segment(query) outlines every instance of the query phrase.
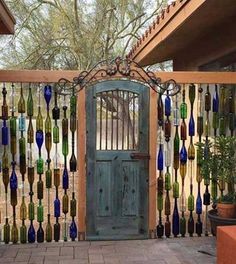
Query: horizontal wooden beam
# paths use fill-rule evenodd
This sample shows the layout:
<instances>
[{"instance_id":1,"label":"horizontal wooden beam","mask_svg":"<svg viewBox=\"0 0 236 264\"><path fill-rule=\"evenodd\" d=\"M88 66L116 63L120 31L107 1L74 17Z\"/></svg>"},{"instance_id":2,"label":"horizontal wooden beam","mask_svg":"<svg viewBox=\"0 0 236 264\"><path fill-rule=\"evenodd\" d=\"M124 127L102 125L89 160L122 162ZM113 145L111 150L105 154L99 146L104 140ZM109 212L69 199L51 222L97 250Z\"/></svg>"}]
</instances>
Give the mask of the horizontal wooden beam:
<instances>
[{"instance_id":1,"label":"horizontal wooden beam","mask_svg":"<svg viewBox=\"0 0 236 264\"><path fill-rule=\"evenodd\" d=\"M71 81L79 75L80 71L70 71L60 70L56 71L44 70L0 70L0 82L26 83L53 83L57 82L61 78L65 78ZM155 72L156 76L161 78L161 81L164 82L170 79L174 79L178 83L182 84L184 83L207 84L236 84L236 72L192 72L178 71L176 72Z\"/></svg>"},{"instance_id":2,"label":"horizontal wooden beam","mask_svg":"<svg viewBox=\"0 0 236 264\"><path fill-rule=\"evenodd\" d=\"M206 84L236 84L236 72L192 72L186 71L188 72L182 71L177 71L173 72L157 72L156 75L160 77L163 82L169 80L169 79L173 79L178 83L182 84L183 83Z\"/></svg>"},{"instance_id":3,"label":"horizontal wooden beam","mask_svg":"<svg viewBox=\"0 0 236 264\"><path fill-rule=\"evenodd\" d=\"M74 77L78 76L80 72L79 71L49 70L0 70L0 81L3 82L12 82L17 83L15 82L26 83L53 83L57 82L61 78L65 78L71 81L72 81Z\"/></svg>"}]
</instances>

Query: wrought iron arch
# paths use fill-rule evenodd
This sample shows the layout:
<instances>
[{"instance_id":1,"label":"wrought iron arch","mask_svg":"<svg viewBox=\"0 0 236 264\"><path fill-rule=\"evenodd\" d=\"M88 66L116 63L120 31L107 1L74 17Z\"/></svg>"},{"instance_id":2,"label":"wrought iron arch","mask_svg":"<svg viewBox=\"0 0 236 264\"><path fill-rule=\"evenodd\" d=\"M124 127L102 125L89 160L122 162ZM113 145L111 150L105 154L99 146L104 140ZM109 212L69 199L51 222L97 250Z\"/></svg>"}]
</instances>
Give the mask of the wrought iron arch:
<instances>
[{"instance_id":1,"label":"wrought iron arch","mask_svg":"<svg viewBox=\"0 0 236 264\"><path fill-rule=\"evenodd\" d=\"M117 57L117 58L109 62L109 63L105 60L98 63L89 71L83 71L76 77L74 77L73 81L69 81L68 79L62 78L58 81L57 86L57 90L58 94L65 95L70 95L73 90L76 94L87 86L97 82L115 79L124 79L136 81L143 83L154 91L159 94L164 94L168 91L169 96L173 96L180 92L180 85L176 83L176 81L172 79L162 83L160 78L156 77L155 73L149 70L146 70L133 60L127 59L122 59L121 57Z\"/></svg>"}]
</instances>

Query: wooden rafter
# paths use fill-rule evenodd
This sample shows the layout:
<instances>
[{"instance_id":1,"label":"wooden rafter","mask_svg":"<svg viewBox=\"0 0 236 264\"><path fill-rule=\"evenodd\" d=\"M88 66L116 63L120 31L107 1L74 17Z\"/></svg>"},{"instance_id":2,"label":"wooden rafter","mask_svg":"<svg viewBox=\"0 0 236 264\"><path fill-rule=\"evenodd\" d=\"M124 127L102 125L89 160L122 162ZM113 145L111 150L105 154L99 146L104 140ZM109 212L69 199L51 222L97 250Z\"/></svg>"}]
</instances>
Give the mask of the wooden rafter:
<instances>
[{"instance_id":1,"label":"wooden rafter","mask_svg":"<svg viewBox=\"0 0 236 264\"><path fill-rule=\"evenodd\" d=\"M13 34L14 32L14 26L16 23L16 22L13 16L8 8L6 4L3 0L0 0L0 34Z\"/></svg>"},{"instance_id":2,"label":"wooden rafter","mask_svg":"<svg viewBox=\"0 0 236 264\"><path fill-rule=\"evenodd\" d=\"M57 82L61 78L65 78L72 81L74 77L78 76L80 72L78 71L58 71L36 70L0 70L0 82L29 83L53 83ZM181 83L186 83L205 84L203 83L212 84L236 84L236 72L185 72L179 71L181 72L155 72L156 77L160 77L162 82L164 82L170 79L174 79L178 83L183 84Z\"/></svg>"}]
</instances>

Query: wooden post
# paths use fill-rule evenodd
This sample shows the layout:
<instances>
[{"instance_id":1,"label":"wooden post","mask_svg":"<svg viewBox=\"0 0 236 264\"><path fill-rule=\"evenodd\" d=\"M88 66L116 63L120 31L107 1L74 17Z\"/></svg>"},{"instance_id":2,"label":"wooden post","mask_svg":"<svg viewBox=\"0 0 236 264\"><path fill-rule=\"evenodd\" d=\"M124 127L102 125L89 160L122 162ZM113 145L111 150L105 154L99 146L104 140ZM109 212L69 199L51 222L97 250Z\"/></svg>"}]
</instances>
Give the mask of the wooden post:
<instances>
[{"instance_id":1,"label":"wooden post","mask_svg":"<svg viewBox=\"0 0 236 264\"><path fill-rule=\"evenodd\" d=\"M77 174L78 180L78 239L81 240L85 240L86 224L86 169L85 165L86 145L86 123L85 100L85 89L84 89L78 93L78 105L77 109L78 113L77 134L77 146L78 168L78 176Z\"/></svg>"},{"instance_id":2,"label":"wooden post","mask_svg":"<svg viewBox=\"0 0 236 264\"><path fill-rule=\"evenodd\" d=\"M149 123L149 150L150 154L149 167L149 222L148 226L149 230L149 237L151 238L155 238L156 236L156 221L157 203L156 194L157 190L156 177L156 155L157 125L157 94L151 88L150 90L150 111L149 116L150 114Z\"/></svg>"}]
</instances>

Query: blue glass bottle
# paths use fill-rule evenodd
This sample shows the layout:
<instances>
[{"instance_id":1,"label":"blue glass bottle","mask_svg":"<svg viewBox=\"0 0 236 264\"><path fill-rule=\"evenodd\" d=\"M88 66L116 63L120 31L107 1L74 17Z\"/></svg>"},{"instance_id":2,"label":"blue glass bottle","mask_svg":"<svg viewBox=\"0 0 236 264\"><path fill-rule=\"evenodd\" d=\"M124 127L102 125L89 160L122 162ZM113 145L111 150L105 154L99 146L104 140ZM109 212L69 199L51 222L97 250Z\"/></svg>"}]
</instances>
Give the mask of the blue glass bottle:
<instances>
[{"instance_id":1,"label":"blue glass bottle","mask_svg":"<svg viewBox=\"0 0 236 264\"><path fill-rule=\"evenodd\" d=\"M2 134L2 145L8 145L8 127L6 125L6 120L3 121Z\"/></svg>"},{"instance_id":2,"label":"blue glass bottle","mask_svg":"<svg viewBox=\"0 0 236 264\"><path fill-rule=\"evenodd\" d=\"M63 171L63 189L68 189L69 182L68 171L66 167L65 167Z\"/></svg>"},{"instance_id":3,"label":"blue glass bottle","mask_svg":"<svg viewBox=\"0 0 236 264\"><path fill-rule=\"evenodd\" d=\"M189 136L194 136L195 134L195 124L194 119L192 114L191 114L189 122Z\"/></svg>"},{"instance_id":4,"label":"blue glass bottle","mask_svg":"<svg viewBox=\"0 0 236 264\"><path fill-rule=\"evenodd\" d=\"M76 224L74 220L72 220L70 227L70 237L72 240L73 242L77 236L77 228Z\"/></svg>"},{"instance_id":5,"label":"blue glass bottle","mask_svg":"<svg viewBox=\"0 0 236 264\"><path fill-rule=\"evenodd\" d=\"M13 169L11 174L10 181L10 186L11 190L16 190L18 185L17 176L15 172L15 169Z\"/></svg>"},{"instance_id":6,"label":"blue glass bottle","mask_svg":"<svg viewBox=\"0 0 236 264\"><path fill-rule=\"evenodd\" d=\"M162 171L164 167L163 156L163 152L161 144L159 149L158 156L158 164L157 164L158 166L158 170L161 171Z\"/></svg>"},{"instance_id":7,"label":"blue glass bottle","mask_svg":"<svg viewBox=\"0 0 236 264\"><path fill-rule=\"evenodd\" d=\"M182 163L186 163L187 161L187 151L185 145L183 145L180 152L180 162Z\"/></svg>"},{"instance_id":8,"label":"blue glass bottle","mask_svg":"<svg viewBox=\"0 0 236 264\"><path fill-rule=\"evenodd\" d=\"M54 217L60 217L60 201L57 197L54 201Z\"/></svg>"},{"instance_id":9,"label":"blue glass bottle","mask_svg":"<svg viewBox=\"0 0 236 264\"><path fill-rule=\"evenodd\" d=\"M30 243L34 243L35 241L35 230L33 224L31 223L29 228L28 231L28 242Z\"/></svg>"},{"instance_id":10,"label":"blue glass bottle","mask_svg":"<svg viewBox=\"0 0 236 264\"><path fill-rule=\"evenodd\" d=\"M213 112L218 112L219 110L219 97L217 89L217 85L215 88L215 92L213 96L213 105L212 106Z\"/></svg>"},{"instance_id":11,"label":"blue glass bottle","mask_svg":"<svg viewBox=\"0 0 236 264\"><path fill-rule=\"evenodd\" d=\"M177 199L175 199L174 209L173 214L172 226L172 230L174 237L178 237L177 236L179 233L179 216L177 203Z\"/></svg>"},{"instance_id":12,"label":"blue glass bottle","mask_svg":"<svg viewBox=\"0 0 236 264\"><path fill-rule=\"evenodd\" d=\"M19 118L19 131L23 131L24 133L26 125L25 122L26 124L25 119L25 118L22 114Z\"/></svg>"},{"instance_id":13,"label":"blue glass bottle","mask_svg":"<svg viewBox=\"0 0 236 264\"><path fill-rule=\"evenodd\" d=\"M165 114L166 116L170 116L171 114L171 100L168 94L165 99Z\"/></svg>"},{"instance_id":14,"label":"blue glass bottle","mask_svg":"<svg viewBox=\"0 0 236 264\"><path fill-rule=\"evenodd\" d=\"M37 130L36 133L36 141L39 151L41 151L41 149L44 139L43 131L41 130Z\"/></svg>"},{"instance_id":15,"label":"blue glass bottle","mask_svg":"<svg viewBox=\"0 0 236 264\"><path fill-rule=\"evenodd\" d=\"M47 106L47 110L49 107L50 102L52 95L52 89L50 85L46 85L44 88L44 96Z\"/></svg>"},{"instance_id":16,"label":"blue glass bottle","mask_svg":"<svg viewBox=\"0 0 236 264\"><path fill-rule=\"evenodd\" d=\"M196 201L196 213L200 215L201 213L202 215L202 201L200 192L198 192L198 195Z\"/></svg>"}]
</instances>

